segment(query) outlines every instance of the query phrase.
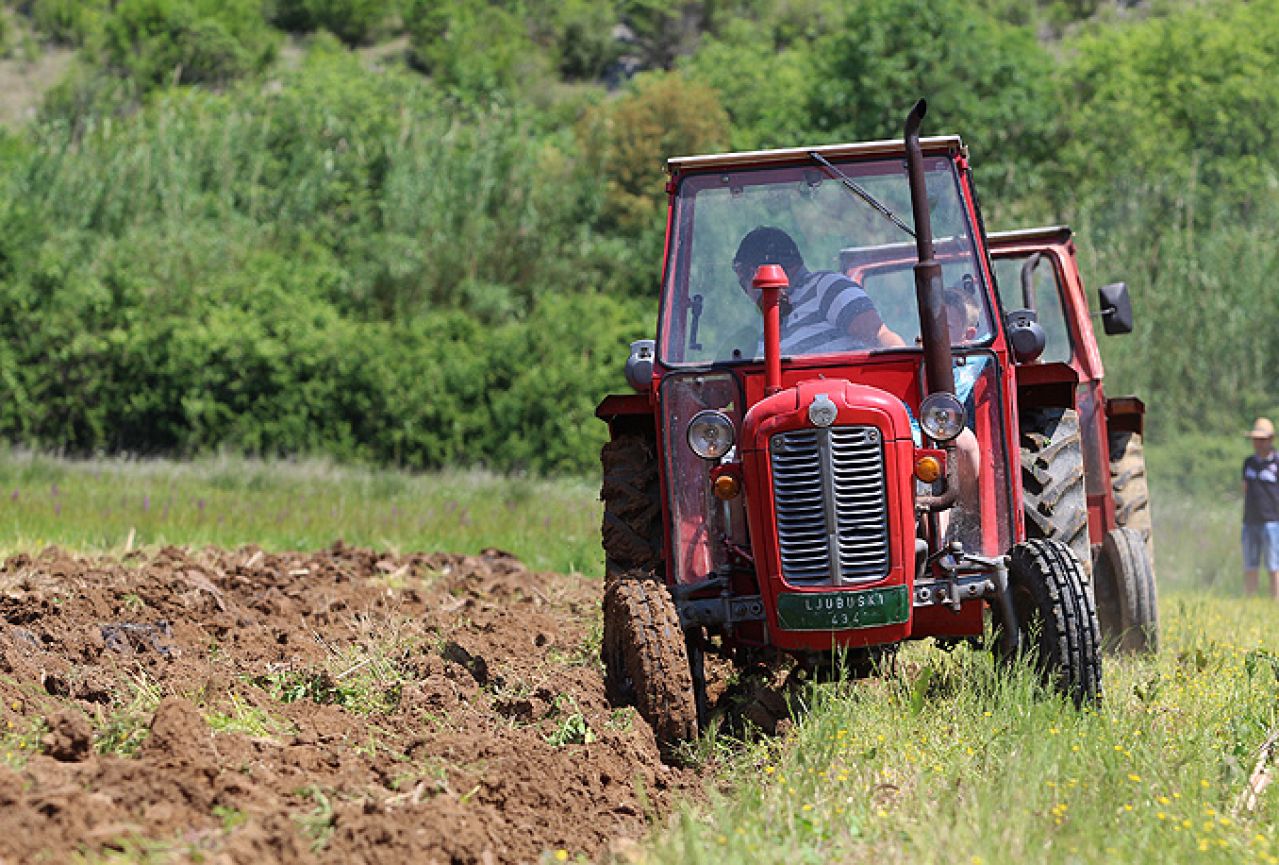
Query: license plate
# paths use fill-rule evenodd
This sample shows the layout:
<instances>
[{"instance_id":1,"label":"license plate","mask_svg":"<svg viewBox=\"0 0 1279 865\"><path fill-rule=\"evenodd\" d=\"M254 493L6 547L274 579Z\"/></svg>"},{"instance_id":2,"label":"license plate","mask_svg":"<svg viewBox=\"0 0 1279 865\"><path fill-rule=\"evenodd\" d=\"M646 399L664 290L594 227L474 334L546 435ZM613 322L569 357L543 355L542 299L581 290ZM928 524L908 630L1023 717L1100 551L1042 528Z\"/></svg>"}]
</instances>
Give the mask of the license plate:
<instances>
[{"instance_id":1,"label":"license plate","mask_svg":"<svg viewBox=\"0 0 1279 865\"><path fill-rule=\"evenodd\" d=\"M780 629L800 631L830 631L873 627L904 623L909 617L909 600L906 585L861 590L802 593L781 593L778 598L778 621Z\"/></svg>"}]
</instances>

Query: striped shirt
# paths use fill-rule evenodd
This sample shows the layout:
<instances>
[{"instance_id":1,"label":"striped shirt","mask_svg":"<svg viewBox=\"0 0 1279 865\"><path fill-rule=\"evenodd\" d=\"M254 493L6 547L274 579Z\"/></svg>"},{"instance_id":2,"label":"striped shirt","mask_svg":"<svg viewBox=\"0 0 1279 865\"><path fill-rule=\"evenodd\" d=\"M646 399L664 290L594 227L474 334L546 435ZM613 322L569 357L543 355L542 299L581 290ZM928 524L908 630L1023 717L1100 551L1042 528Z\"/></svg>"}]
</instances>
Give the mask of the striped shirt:
<instances>
[{"instance_id":1,"label":"striped shirt","mask_svg":"<svg viewBox=\"0 0 1279 865\"><path fill-rule=\"evenodd\" d=\"M826 271L815 272L804 270L796 274L788 294L790 308L782 322L781 335L782 352L786 355L820 354L863 350L870 347L869 343L855 338L849 334L849 326L859 316L874 309L873 303L861 287L842 274Z\"/></svg>"}]
</instances>

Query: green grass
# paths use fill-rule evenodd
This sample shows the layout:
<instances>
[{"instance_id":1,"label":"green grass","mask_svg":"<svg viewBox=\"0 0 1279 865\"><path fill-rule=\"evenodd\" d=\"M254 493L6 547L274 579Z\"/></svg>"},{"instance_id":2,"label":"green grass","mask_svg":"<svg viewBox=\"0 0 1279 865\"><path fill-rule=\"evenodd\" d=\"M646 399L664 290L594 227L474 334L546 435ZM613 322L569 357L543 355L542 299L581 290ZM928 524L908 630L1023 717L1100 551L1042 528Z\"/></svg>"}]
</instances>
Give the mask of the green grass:
<instances>
[{"instance_id":1,"label":"green grass","mask_svg":"<svg viewBox=\"0 0 1279 865\"><path fill-rule=\"evenodd\" d=\"M112 705L105 710L99 709L94 736L95 747L99 753L128 757L134 755L149 736L151 720L164 695L160 685L151 679L143 671L132 675L128 693L117 695Z\"/></svg>"},{"instance_id":2,"label":"green grass","mask_svg":"<svg viewBox=\"0 0 1279 865\"><path fill-rule=\"evenodd\" d=\"M1238 543L1239 503L1227 496L1179 494L1156 482L1155 521L1164 646L1156 657L1109 657L1105 669L1105 699L1098 709L1080 711L1041 688L1029 672L1001 670L986 653L962 648L948 656L929 642L906 647L892 676L850 684L814 686L796 695L796 725L788 737L743 743L707 735L698 753L723 756L722 789L707 805L686 808L674 826L650 839L645 861L699 863L915 862L948 863L1279 862L1279 789L1266 790L1255 813L1239 807L1261 745L1279 726L1279 607L1267 599L1242 600Z\"/></svg>"},{"instance_id":3,"label":"green grass","mask_svg":"<svg viewBox=\"0 0 1279 865\"><path fill-rule=\"evenodd\" d=\"M1235 812L1261 744L1277 722L1279 637L1271 604L1180 593L1165 601L1165 648L1156 659L1112 659L1106 667L1106 698L1099 709L1080 711L1040 688L1032 675L999 671L985 653L960 650L949 656L923 644L904 651L899 673L885 680L811 687L801 698L810 704L788 739L745 746L726 773L731 795L685 811L675 828L653 841L648 861L785 863L847 861L896 861L966 863L1063 862L1271 862L1279 847L1279 798L1268 792L1258 813Z\"/></svg>"},{"instance_id":4,"label":"green grass","mask_svg":"<svg viewBox=\"0 0 1279 865\"><path fill-rule=\"evenodd\" d=\"M547 481L475 471L453 471L425 474L337 466L321 461L269 462L217 456L188 462L117 459L66 460L24 452L0 450L0 552L30 551L55 544L78 551L120 553L126 548L170 544L232 547L255 543L269 550L323 548L337 540L395 551L443 551L475 554L490 546L514 553L535 569L602 574L597 480Z\"/></svg>"},{"instance_id":5,"label":"green grass","mask_svg":"<svg viewBox=\"0 0 1279 865\"><path fill-rule=\"evenodd\" d=\"M1104 703L1082 712L1041 688L1031 674L998 669L986 653L962 648L948 655L925 643L906 647L893 674L861 683L815 686L798 692L794 727L785 737L738 742L712 732L695 749L716 758L712 800L685 807L672 825L658 829L642 850L647 861L799 863L832 861L1005 862L1279 862L1279 790L1265 791L1255 812L1239 808L1261 744L1279 725L1279 636L1272 602L1239 598L1238 502L1225 493L1185 494L1155 478L1155 521L1164 646L1157 657L1107 659ZM186 463L115 460L71 461L9 452L0 453L0 547L13 551L57 543L81 551L120 552L131 529L135 546L168 543L317 548L337 539L386 548L476 552L489 545L508 549L538 567L599 573L598 506L594 480L542 481L471 472L414 475L311 463L271 463L221 458ZM366 710L376 711L395 680L394 650L371 643L350 657L332 657L324 668L339 691L366 692ZM124 752L136 746L136 708L151 695L142 686L99 725L99 737ZM332 814L323 791L305 790L315 807L300 823L318 848L326 843ZM588 738L568 706L550 735L566 742ZM216 718L232 728L270 733L266 720L231 710ZM10 731L15 746L37 731ZM577 649L557 660L576 664Z\"/></svg>"},{"instance_id":6,"label":"green grass","mask_svg":"<svg viewBox=\"0 0 1279 865\"><path fill-rule=\"evenodd\" d=\"M204 716L205 721L214 732L223 733L237 733L259 738L272 738L282 735L289 735L295 732L293 725L274 716L263 709L251 705L235 693L231 693L228 699L229 705L223 710L207 712Z\"/></svg>"}]
</instances>

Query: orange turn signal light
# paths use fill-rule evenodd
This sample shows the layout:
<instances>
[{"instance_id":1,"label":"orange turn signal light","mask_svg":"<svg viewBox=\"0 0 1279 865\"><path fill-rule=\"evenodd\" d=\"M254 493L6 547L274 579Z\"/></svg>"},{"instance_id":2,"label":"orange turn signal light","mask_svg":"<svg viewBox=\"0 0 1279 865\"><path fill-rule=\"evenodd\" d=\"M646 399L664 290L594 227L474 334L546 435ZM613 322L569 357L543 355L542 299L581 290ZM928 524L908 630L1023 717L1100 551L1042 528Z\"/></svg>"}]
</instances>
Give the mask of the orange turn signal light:
<instances>
[{"instance_id":1,"label":"orange turn signal light","mask_svg":"<svg viewBox=\"0 0 1279 865\"><path fill-rule=\"evenodd\" d=\"M921 481L925 483L932 483L941 478L942 474L941 462L936 456L925 455L917 458L914 465L914 474Z\"/></svg>"},{"instance_id":2,"label":"orange turn signal light","mask_svg":"<svg viewBox=\"0 0 1279 865\"><path fill-rule=\"evenodd\" d=\"M718 498L725 501L730 500L736 497L740 494L740 482L735 476L726 473L720 475L714 479L713 486L714 495Z\"/></svg>"}]
</instances>

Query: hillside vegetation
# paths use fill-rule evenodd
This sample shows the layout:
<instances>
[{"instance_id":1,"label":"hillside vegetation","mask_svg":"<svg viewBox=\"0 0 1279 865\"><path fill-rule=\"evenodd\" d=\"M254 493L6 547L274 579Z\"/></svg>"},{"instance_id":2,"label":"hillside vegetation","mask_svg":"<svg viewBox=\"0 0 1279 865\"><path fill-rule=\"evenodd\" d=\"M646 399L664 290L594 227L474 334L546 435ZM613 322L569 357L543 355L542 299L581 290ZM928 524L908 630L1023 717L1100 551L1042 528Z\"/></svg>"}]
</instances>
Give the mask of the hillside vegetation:
<instances>
[{"instance_id":1,"label":"hillside vegetation","mask_svg":"<svg viewBox=\"0 0 1279 865\"><path fill-rule=\"evenodd\" d=\"M1277 252L1268 235L1279 214L1279 0L1195 2L869 0L852 6L832 0L681 2L670 0L400 0L233 0L28 0L5 7L3 40L12 63L32 62L55 47L76 49L71 71L41 98L36 115L0 136L0 436L64 452L194 453L222 449L267 455L304 453L422 468L461 464L550 472L592 471L604 429L591 418L596 400L621 384L627 343L652 333L663 228L662 158L676 153L897 136L904 111L920 94L930 98L929 131L958 131L971 146L988 226L998 229L1058 220L1075 225L1090 284L1126 279L1137 307L1137 334L1105 344L1111 392L1135 389L1151 404L1151 435L1168 443L1188 432L1236 432L1251 414L1279 407L1272 371L1279 368L1279 310L1268 287Z\"/></svg>"}]
</instances>

